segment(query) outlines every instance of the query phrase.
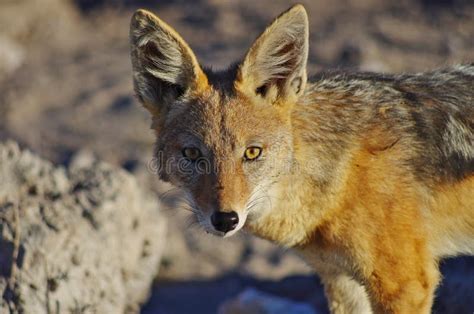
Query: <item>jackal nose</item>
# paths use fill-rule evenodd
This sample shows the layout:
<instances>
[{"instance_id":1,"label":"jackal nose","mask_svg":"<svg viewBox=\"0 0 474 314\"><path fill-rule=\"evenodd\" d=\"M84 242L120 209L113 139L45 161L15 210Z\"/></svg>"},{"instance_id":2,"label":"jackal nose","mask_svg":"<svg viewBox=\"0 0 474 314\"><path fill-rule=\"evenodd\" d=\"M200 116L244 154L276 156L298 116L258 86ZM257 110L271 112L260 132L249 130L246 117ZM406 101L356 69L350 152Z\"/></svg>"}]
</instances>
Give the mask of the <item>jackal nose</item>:
<instances>
[{"instance_id":1,"label":"jackal nose","mask_svg":"<svg viewBox=\"0 0 474 314\"><path fill-rule=\"evenodd\" d=\"M238 224L239 220L238 214L234 211L230 212L216 212L211 215L211 222L215 228L217 230L226 233L230 231L235 229Z\"/></svg>"}]
</instances>

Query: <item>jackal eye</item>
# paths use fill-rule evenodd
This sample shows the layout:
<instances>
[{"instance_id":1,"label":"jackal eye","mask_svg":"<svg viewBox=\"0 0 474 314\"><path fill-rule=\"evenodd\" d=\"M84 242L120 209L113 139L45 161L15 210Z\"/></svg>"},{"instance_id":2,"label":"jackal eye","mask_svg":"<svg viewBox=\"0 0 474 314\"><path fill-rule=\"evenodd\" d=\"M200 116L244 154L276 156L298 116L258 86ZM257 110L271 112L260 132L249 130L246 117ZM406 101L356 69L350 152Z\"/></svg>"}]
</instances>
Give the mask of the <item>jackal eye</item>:
<instances>
[{"instance_id":1,"label":"jackal eye","mask_svg":"<svg viewBox=\"0 0 474 314\"><path fill-rule=\"evenodd\" d=\"M191 161L195 161L200 157L202 156L201 152L198 148L192 147L187 147L182 150L182 152L183 156L189 160Z\"/></svg>"},{"instance_id":2,"label":"jackal eye","mask_svg":"<svg viewBox=\"0 0 474 314\"><path fill-rule=\"evenodd\" d=\"M246 148L244 155L245 160L250 161L255 160L259 158L262 152L262 148L254 146L253 146Z\"/></svg>"}]
</instances>

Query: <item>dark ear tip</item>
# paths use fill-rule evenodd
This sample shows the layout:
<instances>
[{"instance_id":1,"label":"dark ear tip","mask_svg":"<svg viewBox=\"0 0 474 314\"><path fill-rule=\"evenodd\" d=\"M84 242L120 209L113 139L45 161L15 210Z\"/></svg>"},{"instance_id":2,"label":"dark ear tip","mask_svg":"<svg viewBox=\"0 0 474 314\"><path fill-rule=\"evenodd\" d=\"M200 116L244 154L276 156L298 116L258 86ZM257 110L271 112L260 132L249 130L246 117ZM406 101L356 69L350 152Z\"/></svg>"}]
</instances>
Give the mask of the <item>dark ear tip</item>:
<instances>
[{"instance_id":1,"label":"dark ear tip","mask_svg":"<svg viewBox=\"0 0 474 314\"><path fill-rule=\"evenodd\" d=\"M148 17L155 15L154 14L147 10L143 9L137 9L134 13L132 17L132 19L140 19Z\"/></svg>"},{"instance_id":2,"label":"dark ear tip","mask_svg":"<svg viewBox=\"0 0 474 314\"><path fill-rule=\"evenodd\" d=\"M144 9L137 9L132 16L131 21L131 27L139 27L148 24L155 24L158 19L153 13Z\"/></svg>"},{"instance_id":3,"label":"dark ear tip","mask_svg":"<svg viewBox=\"0 0 474 314\"><path fill-rule=\"evenodd\" d=\"M147 11L143 9L137 9L133 14L131 18L132 23L138 21L142 20L146 15L146 13Z\"/></svg>"}]
</instances>

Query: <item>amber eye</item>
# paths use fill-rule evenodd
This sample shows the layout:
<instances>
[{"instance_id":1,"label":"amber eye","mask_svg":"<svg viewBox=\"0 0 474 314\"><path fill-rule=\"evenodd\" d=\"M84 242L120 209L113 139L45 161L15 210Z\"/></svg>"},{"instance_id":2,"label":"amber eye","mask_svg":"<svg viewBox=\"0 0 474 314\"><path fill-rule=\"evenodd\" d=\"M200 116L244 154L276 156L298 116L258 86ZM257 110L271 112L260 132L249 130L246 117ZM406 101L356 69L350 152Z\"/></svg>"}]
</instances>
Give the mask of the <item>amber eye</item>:
<instances>
[{"instance_id":1,"label":"amber eye","mask_svg":"<svg viewBox=\"0 0 474 314\"><path fill-rule=\"evenodd\" d=\"M262 152L262 149L259 147L252 146L247 148L244 155L245 159L249 161L255 160L259 158Z\"/></svg>"},{"instance_id":2,"label":"amber eye","mask_svg":"<svg viewBox=\"0 0 474 314\"><path fill-rule=\"evenodd\" d=\"M196 161L200 156L201 158L201 152L198 148L192 147L185 147L182 152L184 157L190 160L191 161Z\"/></svg>"}]
</instances>

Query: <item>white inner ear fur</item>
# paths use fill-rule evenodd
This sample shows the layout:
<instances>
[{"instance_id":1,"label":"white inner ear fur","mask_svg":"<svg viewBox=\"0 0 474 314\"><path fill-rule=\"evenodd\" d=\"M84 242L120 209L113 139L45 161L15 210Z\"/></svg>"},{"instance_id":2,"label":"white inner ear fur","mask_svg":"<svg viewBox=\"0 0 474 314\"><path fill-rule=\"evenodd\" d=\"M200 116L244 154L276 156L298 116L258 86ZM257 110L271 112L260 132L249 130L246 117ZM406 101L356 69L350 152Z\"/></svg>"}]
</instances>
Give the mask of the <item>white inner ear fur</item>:
<instances>
[{"instance_id":1,"label":"white inner ear fur","mask_svg":"<svg viewBox=\"0 0 474 314\"><path fill-rule=\"evenodd\" d=\"M176 99L190 90L206 86L207 80L201 69L193 52L176 31L153 14L144 10L138 10L132 18L130 29L131 56L135 91L143 105L155 115L160 115L163 109L174 103Z\"/></svg>"},{"instance_id":2,"label":"white inner ear fur","mask_svg":"<svg viewBox=\"0 0 474 314\"><path fill-rule=\"evenodd\" d=\"M278 97L286 98L298 96L303 92L306 82L306 66L308 55L308 24L306 12L301 5L296 5L276 19L255 42L247 54L240 69L240 78L242 85L247 85L247 89L251 89L253 93L257 92L260 96L270 100L274 100ZM273 93L273 87L277 89L277 97Z\"/></svg>"},{"instance_id":3,"label":"white inner ear fur","mask_svg":"<svg viewBox=\"0 0 474 314\"><path fill-rule=\"evenodd\" d=\"M138 48L143 50L143 58L149 59L144 69L155 77L164 81L174 84L182 84L180 78L182 75L184 64L179 45L165 34L157 31L142 37L138 44Z\"/></svg>"},{"instance_id":4,"label":"white inner ear fur","mask_svg":"<svg viewBox=\"0 0 474 314\"><path fill-rule=\"evenodd\" d=\"M169 26L151 13L143 11L136 12L136 22L132 24L131 34L132 44L132 49L136 49L136 60L141 71L146 71L158 79L173 84L183 85L187 83L189 79L196 75L196 68L198 65L192 52L182 38Z\"/></svg>"}]
</instances>

